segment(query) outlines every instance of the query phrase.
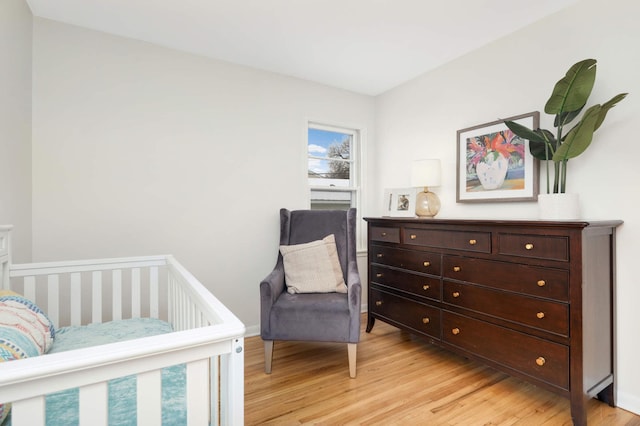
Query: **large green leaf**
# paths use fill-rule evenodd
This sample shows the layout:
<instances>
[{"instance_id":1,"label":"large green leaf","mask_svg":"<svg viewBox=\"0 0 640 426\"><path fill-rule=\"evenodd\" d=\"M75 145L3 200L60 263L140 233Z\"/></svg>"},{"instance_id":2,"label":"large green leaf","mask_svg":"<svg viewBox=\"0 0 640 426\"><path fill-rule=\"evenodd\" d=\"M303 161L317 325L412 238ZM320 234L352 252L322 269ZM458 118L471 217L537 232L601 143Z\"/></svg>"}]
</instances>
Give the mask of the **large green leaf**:
<instances>
[{"instance_id":1,"label":"large green leaf","mask_svg":"<svg viewBox=\"0 0 640 426\"><path fill-rule=\"evenodd\" d=\"M532 130L518 123L508 120L503 121L507 127L511 130L518 136L522 138L527 140L541 142L545 142L544 137Z\"/></svg>"},{"instance_id":2,"label":"large green leaf","mask_svg":"<svg viewBox=\"0 0 640 426\"><path fill-rule=\"evenodd\" d=\"M553 156L553 161L564 161L576 157L585 151L592 141L595 125L599 117L600 112L602 108L601 105L597 104L588 109L585 113L581 121L573 128L569 132L560 147L556 151Z\"/></svg>"},{"instance_id":3,"label":"large green leaf","mask_svg":"<svg viewBox=\"0 0 640 426\"><path fill-rule=\"evenodd\" d=\"M581 109L586 103L595 83L596 71L596 60L592 59L586 59L575 64L569 69L564 77L556 83L551 96L545 106L545 112L549 114L561 114Z\"/></svg>"},{"instance_id":4,"label":"large green leaf","mask_svg":"<svg viewBox=\"0 0 640 426\"><path fill-rule=\"evenodd\" d=\"M582 110L582 107L577 110L573 111L564 112L561 114L557 114L555 117L554 123L554 127L558 127L560 125L564 126L565 125L569 123L579 115Z\"/></svg>"},{"instance_id":5,"label":"large green leaf","mask_svg":"<svg viewBox=\"0 0 640 426\"><path fill-rule=\"evenodd\" d=\"M529 139L529 150L533 157L540 160L550 160L553 156L555 145L555 138L553 134L549 131L544 129L538 129L534 131L539 138L540 139L535 140ZM542 141L541 143L540 138Z\"/></svg>"},{"instance_id":6,"label":"large green leaf","mask_svg":"<svg viewBox=\"0 0 640 426\"><path fill-rule=\"evenodd\" d=\"M602 105L599 115L594 127L594 131L599 128L606 117L608 111L615 106L627 96L627 93L622 93L615 96L610 100Z\"/></svg>"}]
</instances>

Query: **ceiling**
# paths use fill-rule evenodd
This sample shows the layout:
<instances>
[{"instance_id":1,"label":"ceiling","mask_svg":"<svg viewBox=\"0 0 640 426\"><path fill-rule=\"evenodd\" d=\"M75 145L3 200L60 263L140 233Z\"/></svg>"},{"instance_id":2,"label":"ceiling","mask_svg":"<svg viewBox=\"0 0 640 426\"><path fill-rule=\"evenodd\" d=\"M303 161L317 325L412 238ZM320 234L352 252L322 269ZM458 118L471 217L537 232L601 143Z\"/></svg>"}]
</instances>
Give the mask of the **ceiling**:
<instances>
[{"instance_id":1,"label":"ceiling","mask_svg":"<svg viewBox=\"0 0 640 426\"><path fill-rule=\"evenodd\" d=\"M580 0L253 0L26 0L35 16L148 42L175 49L320 83L368 95L378 95L417 76L573 4Z\"/></svg>"}]
</instances>

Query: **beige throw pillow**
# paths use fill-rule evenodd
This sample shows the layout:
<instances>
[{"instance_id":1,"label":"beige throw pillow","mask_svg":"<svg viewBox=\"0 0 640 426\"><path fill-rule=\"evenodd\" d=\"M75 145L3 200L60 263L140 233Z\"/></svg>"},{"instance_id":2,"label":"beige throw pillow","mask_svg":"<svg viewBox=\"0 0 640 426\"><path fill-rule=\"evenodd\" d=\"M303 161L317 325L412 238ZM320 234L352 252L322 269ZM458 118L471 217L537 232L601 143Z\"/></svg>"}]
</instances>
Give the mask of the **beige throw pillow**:
<instances>
[{"instance_id":1,"label":"beige throw pillow","mask_svg":"<svg viewBox=\"0 0 640 426\"><path fill-rule=\"evenodd\" d=\"M280 251L283 255L284 267L287 290L290 294L301 293L326 293L333 292L346 293L347 289L339 262L334 234L330 234L323 239L303 244L284 246L280 246Z\"/></svg>"}]
</instances>

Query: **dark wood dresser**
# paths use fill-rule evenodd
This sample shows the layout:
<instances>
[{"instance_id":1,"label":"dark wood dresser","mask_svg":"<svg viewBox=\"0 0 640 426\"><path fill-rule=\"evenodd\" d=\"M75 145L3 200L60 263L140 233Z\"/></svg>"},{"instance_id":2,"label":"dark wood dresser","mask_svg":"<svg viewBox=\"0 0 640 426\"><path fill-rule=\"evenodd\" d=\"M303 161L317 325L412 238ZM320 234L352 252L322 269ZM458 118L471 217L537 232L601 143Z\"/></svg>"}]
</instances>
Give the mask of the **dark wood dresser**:
<instances>
[{"instance_id":1,"label":"dark wood dresser","mask_svg":"<svg viewBox=\"0 0 640 426\"><path fill-rule=\"evenodd\" d=\"M622 221L575 222L370 218L364 218L368 223L368 333L378 319L425 338L431 342L533 383L570 399L574 425L586 425L586 401L594 396L614 406L614 333L615 231Z\"/></svg>"}]
</instances>

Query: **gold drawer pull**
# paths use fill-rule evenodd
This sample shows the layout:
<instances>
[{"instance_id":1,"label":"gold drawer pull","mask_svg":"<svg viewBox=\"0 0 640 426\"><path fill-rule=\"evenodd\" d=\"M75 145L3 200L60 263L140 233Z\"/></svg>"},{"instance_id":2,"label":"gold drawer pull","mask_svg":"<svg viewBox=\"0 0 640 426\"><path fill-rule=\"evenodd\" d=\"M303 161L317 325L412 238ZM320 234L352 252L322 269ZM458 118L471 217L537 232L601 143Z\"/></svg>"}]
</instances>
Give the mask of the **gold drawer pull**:
<instances>
[{"instance_id":1,"label":"gold drawer pull","mask_svg":"<svg viewBox=\"0 0 640 426\"><path fill-rule=\"evenodd\" d=\"M383 274L381 273L376 273L376 277L378 278L383 277Z\"/></svg>"},{"instance_id":2,"label":"gold drawer pull","mask_svg":"<svg viewBox=\"0 0 640 426\"><path fill-rule=\"evenodd\" d=\"M384 303L383 302L379 300L375 302L376 306L380 306Z\"/></svg>"},{"instance_id":3,"label":"gold drawer pull","mask_svg":"<svg viewBox=\"0 0 640 426\"><path fill-rule=\"evenodd\" d=\"M423 324L428 324L430 322L430 318L428 317L423 317L422 320Z\"/></svg>"},{"instance_id":4,"label":"gold drawer pull","mask_svg":"<svg viewBox=\"0 0 640 426\"><path fill-rule=\"evenodd\" d=\"M456 298L460 297L460 292L456 291L452 293L452 295L455 299Z\"/></svg>"},{"instance_id":5,"label":"gold drawer pull","mask_svg":"<svg viewBox=\"0 0 640 426\"><path fill-rule=\"evenodd\" d=\"M538 319L543 319L545 317L545 313L543 312L538 312L536 315Z\"/></svg>"},{"instance_id":6,"label":"gold drawer pull","mask_svg":"<svg viewBox=\"0 0 640 426\"><path fill-rule=\"evenodd\" d=\"M430 289L430 285L426 284L424 285L422 286L424 287L422 287L425 291Z\"/></svg>"},{"instance_id":7,"label":"gold drawer pull","mask_svg":"<svg viewBox=\"0 0 640 426\"><path fill-rule=\"evenodd\" d=\"M470 239L469 242L470 245L475 245L477 244L477 240L475 239Z\"/></svg>"},{"instance_id":8,"label":"gold drawer pull","mask_svg":"<svg viewBox=\"0 0 640 426\"><path fill-rule=\"evenodd\" d=\"M378 253L377 255L376 253L376 257L379 258L383 258L384 255L382 253Z\"/></svg>"},{"instance_id":9,"label":"gold drawer pull","mask_svg":"<svg viewBox=\"0 0 640 426\"><path fill-rule=\"evenodd\" d=\"M460 333L460 329L458 328L453 328L451 332L453 333L451 334L458 335Z\"/></svg>"},{"instance_id":10,"label":"gold drawer pull","mask_svg":"<svg viewBox=\"0 0 640 426\"><path fill-rule=\"evenodd\" d=\"M539 280L538 282L537 280L537 285L540 287L544 287L546 284L547 283L543 280Z\"/></svg>"},{"instance_id":11,"label":"gold drawer pull","mask_svg":"<svg viewBox=\"0 0 640 426\"><path fill-rule=\"evenodd\" d=\"M424 267L428 267L430 266L430 262L428 261L424 261L423 263Z\"/></svg>"},{"instance_id":12,"label":"gold drawer pull","mask_svg":"<svg viewBox=\"0 0 640 426\"><path fill-rule=\"evenodd\" d=\"M454 272L458 272L461 271L461 267L459 266L454 266L453 269Z\"/></svg>"},{"instance_id":13,"label":"gold drawer pull","mask_svg":"<svg viewBox=\"0 0 640 426\"><path fill-rule=\"evenodd\" d=\"M381 235L383 237L384 237L388 234L386 232L382 232Z\"/></svg>"},{"instance_id":14,"label":"gold drawer pull","mask_svg":"<svg viewBox=\"0 0 640 426\"><path fill-rule=\"evenodd\" d=\"M525 243L525 249L528 250L532 250L534 247L535 246L531 243L527 243L526 245Z\"/></svg>"},{"instance_id":15,"label":"gold drawer pull","mask_svg":"<svg viewBox=\"0 0 640 426\"><path fill-rule=\"evenodd\" d=\"M546 362L545 358L543 357L538 357L536 360L536 364L539 366L543 366Z\"/></svg>"},{"instance_id":16,"label":"gold drawer pull","mask_svg":"<svg viewBox=\"0 0 640 426\"><path fill-rule=\"evenodd\" d=\"M411 240L415 240L417 237L417 235L413 234L411 234L410 237Z\"/></svg>"}]
</instances>

